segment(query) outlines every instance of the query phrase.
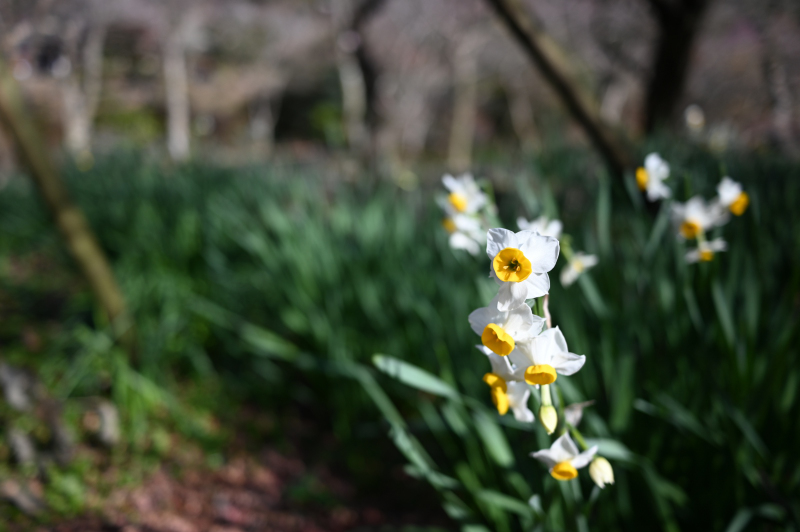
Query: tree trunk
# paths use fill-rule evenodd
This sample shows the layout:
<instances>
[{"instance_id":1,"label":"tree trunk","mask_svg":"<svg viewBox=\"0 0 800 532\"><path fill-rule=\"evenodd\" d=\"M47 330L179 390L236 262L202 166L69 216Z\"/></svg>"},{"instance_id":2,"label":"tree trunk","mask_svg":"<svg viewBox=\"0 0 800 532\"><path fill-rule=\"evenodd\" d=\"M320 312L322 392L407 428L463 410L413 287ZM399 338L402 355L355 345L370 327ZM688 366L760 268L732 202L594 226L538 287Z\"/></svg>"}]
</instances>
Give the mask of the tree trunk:
<instances>
[{"instance_id":1,"label":"tree trunk","mask_svg":"<svg viewBox=\"0 0 800 532\"><path fill-rule=\"evenodd\" d=\"M33 123L25 114L18 88L4 64L0 64L0 121L8 132L21 163L27 167L71 253L83 275L88 282L98 302L108 317L115 332L130 341L131 322L126 312L124 298L108 262L81 210L73 203L48 154L45 150L41 135L35 129Z\"/></svg>"},{"instance_id":2,"label":"tree trunk","mask_svg":"<svg viewBox=\"0 0 800 532\"><path fill-rule=\"evenodd\" d=\"M591 143L604 159L610 171L621 177L625 169L631 167L632 157L624 147L620 139L615 138L612 132L602 124L596 111L587 105L588 97L578 95L578 86L567 80L564 73L560 71L554 59L545 51L538 31L519 0L485 0L495 11L531 60L536 66L542 76L562 101L570 115L574 118L586 133Z\"/></svg>"},{"instance_id":3,"label":"tree trunk","mask_svg":"<svg viewBox=\"0 0 800 532\"><path fill-rule=\"evenodd\" d=\"M797 137L795 128L794 111L795 104L786 68L780 57L778 50L771 38L768 26L770 7L766 7L768 11L766 20L756 20L755 25L762 44L762 69L770 100L773 137L785 154L796 157L800 151L797 145Z\"/></svg>"},{"instance_id":4,"label":"tree trunk","mask_svg":"<svg viewBox=\"0 0 800 532\"><path fill-rule=\"evenodd\" d=\"M364 157L369 151L369 138L366 123L367 99L365 80L355 53L340 43L337 53L337 65L342 93L342 100L344 121L347 140L350 150L359 157ZM352 37L357 38L353 33Z\"/></svg>"},{"instance_id":5,"label":"tree trunk","mask_svg":"<svg viewBox=\"0 0 800 532\"><path fill-rule=\"evenodd\" d=\"M99 102L102 85L103 49L106 31L105 27L93 27L88 31L82 52L74 55L81 58L80 72L74 71L62 82L63 108L63 119L65 131L65 143L68 151L78 160L79 164L91 162L91 148L94 120Z\"/></svg>"},{"instance_id":6,"label":"tree trunk","mask_svg":"<svg viewBox=\"0 0 800 532\"><path fill-rule=\"evenodd\" d=\"M478 102L478 66L475 52L482 41L480 37L467 35L457 46L454 59L454 77L453 82L454 97L453 114L450 133L447 160L449 169L454 172L465 172L471 168Z\"/></svg>"},{"instance_id":7,"label":"tree trunk","mask_svg":"<svg viewBox=\"0 0 800 532\"><path fill-rule=\"evenodd\" d=\"M681 0L676 3L669 3L665 0L650 0L650 4L654 12L659 26L659 35L652 64L653 69L646 93L644 119L644 128L647 133L652 133L656 128L667 125L674 116L676 107L682 95L687 77L691 53L695 39L710 0Z\"/></svg>"},{"instance_id":8,"label":"tree trunk","mask_svg":"<svg viewBox=\"0 0 800 532\"><path fill-rule=\"evenodd\" d=\"M167 126L167 145L170 156L174 161L179 162L188 160L190 156L190 105L188 89L188 78L183 31L183 24L179 24L165 39L163 54L164 78L166 98Z\"/></svg>"}]
</instances>

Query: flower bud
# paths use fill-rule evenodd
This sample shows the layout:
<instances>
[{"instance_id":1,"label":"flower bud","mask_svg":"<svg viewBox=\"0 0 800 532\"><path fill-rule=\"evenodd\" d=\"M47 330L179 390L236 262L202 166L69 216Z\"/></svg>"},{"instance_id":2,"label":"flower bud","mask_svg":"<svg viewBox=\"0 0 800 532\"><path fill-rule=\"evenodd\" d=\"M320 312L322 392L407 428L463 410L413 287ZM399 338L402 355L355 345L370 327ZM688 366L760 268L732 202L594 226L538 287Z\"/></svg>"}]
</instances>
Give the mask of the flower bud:
<instances>
[{"instance_id":1,"label":"flower bud","mask_svg":"<svg viewBox=\"0 0 800 532\"><path fill-rule=\"evenodd\" d=\"M608 460L599 456L593 459L589 467L589 473L592 479L599 488L604 488L606 484L614 484L614 476L612 467Z\"/></svg>"},{"instance_id":2,"label":"flower bud","mask_svg":"<svg viewBox=\"0 0 800 532\"><path fill-rule=\"evenodd\" d=\"M539 419L542 425L545 429L548 435L552 434L556 429L558 422L558 415L556 409L551 405L544 405L540 407L539 414Z\"/></svg>"}]
</instances>

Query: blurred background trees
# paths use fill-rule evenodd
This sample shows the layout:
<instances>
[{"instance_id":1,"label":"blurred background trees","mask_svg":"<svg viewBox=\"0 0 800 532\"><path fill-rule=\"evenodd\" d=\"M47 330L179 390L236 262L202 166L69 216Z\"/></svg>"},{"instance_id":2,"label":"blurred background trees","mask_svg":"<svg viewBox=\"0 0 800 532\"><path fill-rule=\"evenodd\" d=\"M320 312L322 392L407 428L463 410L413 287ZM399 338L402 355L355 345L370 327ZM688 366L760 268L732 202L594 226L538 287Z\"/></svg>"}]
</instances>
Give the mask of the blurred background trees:
<instances>
[{"instance_id":1,"label":"blurred background trees","mask_svg":"<svg viewBox=\"0 0 800 532\"><path fill-rule=\"evenodd\" d=\"M395 174L426 154L445 154L453 171L469 167L473 150L487 150L504 139L514 138L523 150L535 149L553 130L566 131L569 142L586 143L577 130L548 77L532 63L487 2L360 0L190 2L141 0L38 2L3 1L0 6L4 50L26 95L49 131L48 140L89 165L91 149L128 142L166 151L177 162L198 154L227 158L263 159L272 156L275 145L310 155L318 147L351 154L352 160L378 164ZM604 133L628 142L660 129L678 131L687 126L696 139L719 146L771 146L789 153L796 152L798 103L793 95L800 80L800 18L793 3L777 0L768 2L695 0L572 0L565 2L506 2L525 15L543 50L587 112L596 117ZM692 104L692 119L687 124L683 112Z\"/></svg>"}]
</instances>

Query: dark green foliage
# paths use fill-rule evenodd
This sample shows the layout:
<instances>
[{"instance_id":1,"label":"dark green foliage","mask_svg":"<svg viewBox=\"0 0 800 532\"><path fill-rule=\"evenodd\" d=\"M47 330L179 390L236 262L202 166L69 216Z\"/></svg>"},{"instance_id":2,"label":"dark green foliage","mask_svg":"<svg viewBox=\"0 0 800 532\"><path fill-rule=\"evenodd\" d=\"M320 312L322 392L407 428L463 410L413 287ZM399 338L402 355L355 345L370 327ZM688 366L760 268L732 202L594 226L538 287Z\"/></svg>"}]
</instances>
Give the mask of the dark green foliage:
<instances>
[{"instance_id":1,"label":"dark green foliage","mask_svg":"<svg viewBox=\"0 0 800 532\"><path fill-rule=\"evenodd\" d=\"M273 410L297 403L307 415L332 428L341 441L364 454L392 428L395 445L418 459L406 470L437 485L450 515L500 531L522 528L620 530L740 530L745 526L799 526L800 467L793 452L799 437L798 305L800 265L800 167L774 158L748 155L717 158L699 150L661 152L672 165L672 187L681 201L698 192L710 198L723 171L742 183L752 199L751 208L719 231L730 248L709 264L687 265L664 208L644 205L630 176L626 187L594 175L588 159L568 152L551 153L524 170L517 186L496 190L504 226L514 229L516 215L536 216L535 207L560 216L575 248L600 255L600 264L567 290L556 281L563 262L552 272L551 310L574 352L588 355L586 367L574 377L558 380L564 402L597 399L580 427L587 437L602 439L601 449L614 465L618 484L597 494L585 474L572 484L556 483L527 454L549 443L544 434L491 413L488 389L479 379L489 368L465 319L471 310L488 302L495 289L487 277L488 259L449 250L433 198L439 185L408 193L386 183L341 184L325 169L293 167L228 169L205 166L162 168L131 154L102 159L90 173L69 175L69 184L107 250L137 320L140 372L167 390L188 379L220 380L229 399L256 401ZM5 256L55 249L59 242L26 182L15 182L0 192L1 253ZM395 419L368 376L347 373L352 362L371 366L373 353L385 353L438 375L443 382L430 381L423 393L384 376L377 379L406 420ZM70 327L97 326L85 291L70 286L60 315ZM73 393L95 394L106 386L101 375L87 370ZM69 346L65 344L67 362L79 359ZM14 288L4 276L3 290ZM437 478L425 470L433 463Z\"/></svg>"}]
</instances>

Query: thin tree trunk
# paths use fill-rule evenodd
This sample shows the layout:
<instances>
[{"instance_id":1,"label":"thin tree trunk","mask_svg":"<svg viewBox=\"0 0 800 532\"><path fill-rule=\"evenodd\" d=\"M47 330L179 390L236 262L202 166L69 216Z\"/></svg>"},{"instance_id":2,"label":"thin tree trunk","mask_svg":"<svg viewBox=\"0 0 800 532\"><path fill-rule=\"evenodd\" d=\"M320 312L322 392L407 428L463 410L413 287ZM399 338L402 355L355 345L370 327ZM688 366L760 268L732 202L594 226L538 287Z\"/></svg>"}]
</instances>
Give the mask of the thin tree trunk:
<instances>
[{"instance_id":1,"label":"thin tree trunk","mask_svg":"<svg viewBox=\"0 0 800 532\"><path fill-rule=\"evenodd\" d=\"M188 76L186 63L183 24L179 24L165 40L163 54L164 78L166 98L167 124L167 145L170 156L174 161L179 162L188 160L190 156L190 105L188 87Z\"/></svg>"},{"instance_id":2,"label":"thin tree trunk","mask_svg":"<svg viewBox=\"0 0 800 532\"><path fill-rule=\"evenodd\" d=\"M80 55L81 59L81 73L75 72L66 78L63 84L65 139L66 147L74 157L84 161L91 159L91 146L94 120L99 102L102 85L103 49L106 31L105 27L91 27L88 32L86 42Z\"/></svg>"},{"instance_id":3,"label":"thin tree trunk","mask_svg":"<svg viewBox=\"0 0 800 532\"><path fill-rule=\"evenodd\" d=\"M454 103L447 159L450 170L456 172L464 172L470 169L472 161L472 155L476 124L476 118L478 102L478 66L475 52L479 46L481 38L468 35L458 44L454 59Z\"/></svg>"},{"instance_id":4,"label":"thin tree trunk","mask_svg":"<svg viewBox=\"0 0 800 532\"><path fill-rule=\"evenodd\" d=\"M710 0L681 0L673 4L663 0L650 0L650 4L655 14L659 27L659 35L652 64L653 70L646 92L644 120L644 128L647 133L651 133L657 128L668 124L674 116L676 107L682 95L687 77L690 58L696 36Z\"/></svg>"},{"instance_id":5,"label":"thin tree trunk","mask_svg":"<svg viewBox=\"0 0 800 532\"><path fill-rule=\"evenodd\" d=\"M361 158L369 151L368 144L369 139L366 124L367 98L365 80L355 53L340 44L337 54L337 65L342 93L342 102L345 127L348 144L351 151Z\"/></svg>"},{"instance_id":6,"label":"thin tree trunk","mask_svg":"<svg viewBox=\"0 0 800 532\"><path fill-rule=\"evenodd\" d=\"M770 37L767 20L756 20L755 25L762 43L762 69L766 86L768 90L771 108L773 134L784 153L797 157L799 150L797 144L794 116L794 100L787 72L785 66L781 60L779 54ZM771 10L768 5L767 10Z\"/></svg>"},{"instance_id":7,"label":"thin tree trunk","mask_svg":"<svg viewBox=\"0 0 800 532\"><path fill-rule=\"evenodd\" d=\"M123 296L108 262L82 212L72 201L41 141L41 135L34 129L33 122L25 115L19 90L4 64L0 64L0 121L8 132L21 163L27 167L72 255L90 286L98 302L104 310L116 332L121 335L130 325Z\"/></svg>"},{"instance_id":8,"label":"thin tree trunk","mask_svg":"<svg viewBox=\"0 0 800 532\"><path fill-rule=\"evenodd\" d=\"M557 68L555 60L547 54L532 20L518 0L485 0L488 5L492 7L545 79L563 102L567 110L583 129L591 142L603 158L612 173L621 176L626 168L630 168L632 158L623 145L620 139L615 138L611 131L602 124L596 111L592 109L585 103L588 99L579 96L577 86L567 80L566 76Z\"/></svg>"}]
</instances>

